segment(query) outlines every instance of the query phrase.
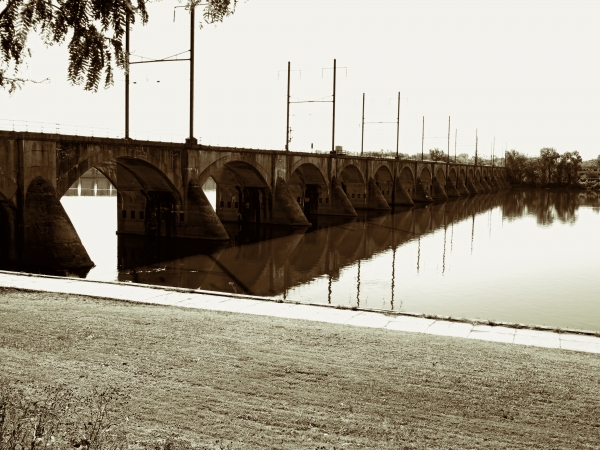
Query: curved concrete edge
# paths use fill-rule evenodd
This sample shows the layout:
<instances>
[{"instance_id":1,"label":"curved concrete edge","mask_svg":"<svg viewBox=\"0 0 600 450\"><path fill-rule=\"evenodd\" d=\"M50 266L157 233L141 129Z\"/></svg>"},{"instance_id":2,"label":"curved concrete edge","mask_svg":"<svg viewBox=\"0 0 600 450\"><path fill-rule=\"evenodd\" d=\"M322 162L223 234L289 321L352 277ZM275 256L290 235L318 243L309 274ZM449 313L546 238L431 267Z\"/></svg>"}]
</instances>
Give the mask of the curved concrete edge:
<instances>
[{"instance_id":1,"label":"curved concrete edge","mask_svg":"<svg viewBox=\"0 0 600 450\"><path fill-rule=\"evenodd\" d=\"M558 329L546 327L429 315L424 314L354 308L344 308L314 303L310 304L272 298L179 288L118 282L106 282L4 271L0 271L0 287L37 291L79 295L152 305L170 306L268 316L385 329L390 331L415 332L434 335L526 345L537 347L562 349L600 354L600 332Z\"/></svg>"}]
</instances>

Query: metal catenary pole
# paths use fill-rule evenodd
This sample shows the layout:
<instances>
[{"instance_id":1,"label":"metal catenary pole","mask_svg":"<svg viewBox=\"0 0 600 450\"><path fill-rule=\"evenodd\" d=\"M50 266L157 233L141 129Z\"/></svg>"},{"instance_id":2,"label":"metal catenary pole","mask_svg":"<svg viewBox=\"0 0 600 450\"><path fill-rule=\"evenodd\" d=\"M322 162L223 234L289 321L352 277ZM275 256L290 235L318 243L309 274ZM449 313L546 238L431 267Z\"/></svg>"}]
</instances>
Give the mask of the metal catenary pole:
<instances>
[{"instance_id":1,"label":"metal catenary pole","mask_svg":"<svg viewBox=\"0 0 600 450\"><path fill-rule=\"evenodd\" d=\"M455 129L455 164L457 161L456 149L457 143L457 129Z\"/></svg>"},{"instance_id":2,"label":"metal catenary pole","mask_svg":"<svg viewBox=\"0 0 600 450\"><path fill-rule=\"evenodd\" d=\"M129 63L130 41L130 13L131 12L127 11L126 16L126 51L127 63L125 75L125 139L129 139L129 86L130 82L129 77Z\"/></svg>"},{"instance_id":3,"label":"metal catenary pole","mask_svg":"<svg viewBox=\"0 0 600 450\"><path fill-rule=\"evenodd\" d=\"M190 7L190 33L191 31L190 40L190 107L189 140L189 144L194 144L198 142L194 137L193 125L194 113L194 45L194 36L195 10L195 6Z\"/></svg>"},{"instance_id":4,"label":"metal catenary pole","mask_svg":"<svg viewBox=\"0 0 600 450\"><path fill-rule=\"evenodd\" d=\"M162 59L154 59L144 58L144 61L130 61L129 39L130 31L131 13L129 10L126 15L126 24L127 22L126 34L127 70L126 69L125 80L126 85L125 94L126 111L125 116L125 129L126 138L129 138L129 71L132 65L139 64L190 61L190 137L186 139L186 144L190 142L196 144L197 140L193 138L193 109L194 67L193 59L194 53L194 7L190 9L191 20L191 41L190 58L178 58L180 54L189 52L188 50ZM176 6L175 8L188 7L186 6ZM176 60L172 57L177 57Z\"/></svg>"},{"instance_id":5,"label":"metal catenary pole","mask_svg":"<svg viewBox=\"0 0 600 450\"><path fill-rule=\"evenodd\" d=\"M424 158L424 117L423 115L422 124L422 159L421 159L423 162Z\"/></svg>"},{"instance_id":6,"label":"metal catenary pole","mask_svg":"<svg viewBox=\"0 0 600 450\"><path fill-rule=\"evenodd\" d=\"M449 154L450 134L450 117L449 115L448 126L447 146L447 155L446 174L446 178L448 177L449 167L450 158Z\"/></svg>"},{"instance_id":7,"label":"metal catenary pole","mask_svg":"<svg viewBox=\"0 0 600 450\"><path fill-rule=\"evenodd\" d=\"M289 152L289 129L290 131L289 121L290 115L289 117L290 101L290 63L288 60L287 81L287 104L286 127L286 139L285 150Z\"/></svg>"},{"instance_id":8,"label":"metal catenary pole","mask_svg":"<svg viewBox=\"0 0 600 450\"><path fill-rule=\"evenodd\" d=\"M449 117L448 124L448 128L447 145L447 153L448 163L450 159L449 152L450 134L450 115Z\"/></svg>"},{"instance_id":9,"label":"metal catenary pole","mask_svg":"<svg viewBox=\"0 0 600 450\"><path fill-rule=\"evenodd\" d=\"M396 152L396 158L399 158L399 141L400 113L400 108L401 94L402 93L398 92L398 106L397 125L397 133Z\"/></svg>"},{"instance_id":10,"label":"metal catenary pole","mask_svg":"<svg viewBox=\"0 0 600 450\"><path fill-rule=\"evenodd\" d=\"M334 59L333 78L333 98L332 131L332 147L331 151L334 152L335 150L335 112L336 90L336 59Z\"/></svg>"},{"instance_id":11,"label":"metal catenary pole","mask_svg":"<svg viewBox=\"0 0 600 450\"><path fill-rule=\"evenodd\" d=\"M475 166L477 165L478 145L478 141L477 128L476 130L476 138L475 155Z\"/></svg>"},{"instance_id":12,"label":"metal catenary pole","mask_svg":"<svg viewBox=\"0 0 600 450\"><path fill-rule=\"evenodd\" d=\"M365 101L365 93L363 93L362 113L362 123L361 127L362 131L361 144L361 156L363 155L364 143L364 121Z\"/></svg>"}]
</instances>

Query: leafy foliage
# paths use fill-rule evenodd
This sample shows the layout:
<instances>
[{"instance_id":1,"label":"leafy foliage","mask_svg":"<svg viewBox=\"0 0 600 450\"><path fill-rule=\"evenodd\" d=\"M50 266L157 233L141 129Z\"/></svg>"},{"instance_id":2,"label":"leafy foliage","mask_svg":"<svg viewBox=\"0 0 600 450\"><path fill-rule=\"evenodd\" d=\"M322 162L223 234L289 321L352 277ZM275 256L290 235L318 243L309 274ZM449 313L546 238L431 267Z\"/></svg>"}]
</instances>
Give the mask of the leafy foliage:
<instances>
[{"instance_id":1,"label":"leafy foliage","mask_svg":"<svg viewBox=\"0 0 600 450\"><path fill-rule=\"evenodd\" d=\"M128 0L7 0L4 8L0 12L0 87L6 88L11 92L20 87L26 80L18 76L20 68L27 56L32 56L26 45L28 36L33 33L38 33L47 45L61 44L68 40L69 61L68 72L68 80L75 85L84 85L84 90L97 91L102 79L106 89L114 84L114 68L128 70L128 61L124 43L127 19L133 24L138 18L145 25L148 20L146 5L149 0L138 0L135 6ZM203 17L206 23L213 23L221 21L234 12L237 0L205 0ZM187 8L199 6L200 0L187 0Z\"/></svg>"},{"instance_id":2,"label":"leafy foliage","mask_svg":"<svg viewBox=\"0 0 600 450\"><path fill-rule=\"evenodd\" d=\"M462 153L458 155L457 154L456 161L458 163L467 164L471 164L474 162L474 158L468 157L470 156L466 153Z\"/></svg>"},{"instance_id":3,"label":"leafy foliage","mask_svg":"<svg viewBox=\"0 0 600 450\"><path fill-rule=\"evenodd\" d=\"M448 162L449 160L447 153L442 150L439 149L439 148L429 149L429 159L433 161L439 161Z\"/></svg>"},{"instance_id":4,"label":"leafy foliage","mask_svg":"<svg viewBox=\"0 0 600 450\"><path fill-rule=\"evenodd\" d=\"M571 186L575 184L577 180L577 172L581 169L582 159L578 151L566 152L561 155L553 148L544 148L540 150L540 157L529 157L514 150L507 152L506 157L506 167L511 171L513 183L533 185L537 186L562 185Z\"/></svg>"}]
</instances>

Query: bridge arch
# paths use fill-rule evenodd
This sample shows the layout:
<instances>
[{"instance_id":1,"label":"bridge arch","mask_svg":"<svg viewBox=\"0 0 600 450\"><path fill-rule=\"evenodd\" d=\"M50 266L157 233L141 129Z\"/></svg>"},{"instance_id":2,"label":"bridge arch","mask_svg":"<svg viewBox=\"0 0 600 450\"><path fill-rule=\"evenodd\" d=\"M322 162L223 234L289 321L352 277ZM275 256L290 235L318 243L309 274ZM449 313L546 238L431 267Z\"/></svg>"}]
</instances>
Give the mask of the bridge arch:
<instances>
[{"instance_id":1,"label":"bridge arch","mask_svg":"<svg viewBox=\"0 0 600 450\"><path fill-rule=\"evenodd\" d=\"M406 164L399 173L399 182L409 195L412 196L414 195L415 184L415 180L413 172L411 168Z\"/></svg>"},{"instance_id":2,"label":"bridge arch","mask_svg":"<svg viewBox=\"0 0 600 450\"><path fill-rule=\"evenodd\" d=\"M456 187L457 177L457 173L455 168L453 167L449 170L448 177L452 182Z\"/></svg>"},{"instance_id":3,"label":"bridge arch","mask_svg":"<svg viewBox=\"0 0 600 450\"><path fill-rule=\"evenodd\" d=\"M315 170L320 173L320 177L325 183L325 185L329 186L328 181L328 177L327 173L323 171L321 167L313 162L311 159L312 158L304 157L293 163L291 167L287 173L287 177L286 182L290 183L290 179L294 173L299 169L297 168L303 167L302 172L309 171L311 172L308 175L314 180L319 178L315 171Z\"/></svg>"},{"instance_id":4,"label":"bridge arch","mask_svg":"<svg viewBox=\"0 0 600 450\"><path fill-rule=\"evenodd\" d=\"M445 185L446 176L442 167L438 167L436 171L435 172L435 177L437 180L441 185Z\"/></svg>"},{"instance_id":5,"label":"bridge arch","mask_svg":"<svg viewBox=\"0 0 600 450\"><path fill-rule=\"evenodd\" d=\"M118 232L124 234L140 234L162 236L172 236L182 217L176 213L182 209L183 197L171 179L157 166L145 159L132 156L126 153L119 157L118 152L106 151L97 151L87 158L82 160L57 180L57 194L60 198L71 187L75 187L75 183L86 173L93 168L97 169L117 189L117 202ZM73 180L70 185L65 184L67 180Z\"/></svg>"},{"instance_id":6,"label":"bridge arch","mask_svg":"<svg viewBox=\"0 0 600 450\"><path fill-rule=\"evenodd\" d=\"M265 188L269 186L268 181L270 178L266 170L259 164L254 161L248 161L232 157L231 155L225 155L213 162L207 167L196 177L198 182L202 186L211 177L219 184L230 185L238 183L244 186Z\"/></svg>"},{"instance_id":7,"label":"bridge arch","mask_svg":"<svg viewBox=\"0 0 600 450\"><path fill-rule=\"evenodd\" d=\"M183 202L182 195L169 178L157 167L145 160L127 156L108 160L94 166L117 188L117 208L119 233L128 234L142 234L154 236L170 236L176 233L176 229L182 217L177 214L181 210Z\"/></svg>"},{"instance_id":8,"label":"bridge arch","mask_svg":"<svg viewBox=\"0 0 600 450\"><path fill-rule=\"evenodd\" d=\"M419 177L419 179L423 187L423 188L428 195L431 195L432 176L430 171L428 167L423 167L420 172Z\"/></svg>"},{"instance_id":9,"label":"bridge arch","mask_svg":"<svg viewBox=\"0 0 600 450\"><path fill-rule=\"evenodd\" d=\"M181 178L179 172L174 170L174 166L180 163L180 153L173 150L160 148L155 151L150 147L144 147L108 146L92 144L85 145L68 142L60 142L60 149L57 145L57 186L56 190L59 197L63 196L70 187L84 174L93 167L100 168L110 166L111 162L116 162L127 167L129 171L136 172L141 176L137 178L146 179L145 174L151 174L147 182L151 184L156 181L155 175L157 174L173 187L181 185ZM103 172L115 187L117 180L111 178ZM154 172L148 172L146 168L153 168Z\"/></svg>"},{"instance_id":10,"label":"bridge arch","mask_svg":"<svg viewBox=\"0 0 600 450\"><path fill-rule=\"evenodd\" d=\"M459 177L463 183L466 183L466 173L464 167L461 167L459 173Z\"/></svg>"},{"instance_id":11,"label":"bridge arch","mask_svg":"<svg viewBox=\"0 0 600 450\"><path fill-rule=\"evenodd\" d=\"M394 189L394 181L392 173L389 168L386 164L381 164L377 169L374 174L374 179L376 184L379 188L383 196L390 205L392 201L392 196Z\"/></svg>"},{"instance_id":12,"label":"bridge arch","mask_svg":"<svg viewBox=\"0 0 600 450\"><path fill-rule=\"evenodd\" d=\"M293 172L289 174L287 183L291 194L299 204L303 211L306 217L315 215L320 213L321 205L329 205L330 201L330 194L325 176L318 167L308 161L301 164L294 164L295 168Z\"/></svg>"},{"instance_id":13,"label":"bridge arch","mask_svg":"<svg viewBox=\"0 0 600 450\"><path fill-rule=\"evenodd\" d=\"M212 177L216 184L216 213L221 221L230 222L238 221L259 223L268 220L268 206L272 201L272 193L267 181L268 178L264 170L259 164L232 157L228 155L218 159L208 166L196 177L198 185L203 186L206 181Z\"/></svg>"},{"instance_id":14,"label":"bridge arch","mask_svg":"<svg viewBox=\"0 0 600 450\"><path fill-rule=\"evenodd\" d=\"M337 179L340 183L343 190L354 208L362 208L366 207L366 184L362 173L354 164L347 164L339 171Z\"/></svg>"}]
</instances>

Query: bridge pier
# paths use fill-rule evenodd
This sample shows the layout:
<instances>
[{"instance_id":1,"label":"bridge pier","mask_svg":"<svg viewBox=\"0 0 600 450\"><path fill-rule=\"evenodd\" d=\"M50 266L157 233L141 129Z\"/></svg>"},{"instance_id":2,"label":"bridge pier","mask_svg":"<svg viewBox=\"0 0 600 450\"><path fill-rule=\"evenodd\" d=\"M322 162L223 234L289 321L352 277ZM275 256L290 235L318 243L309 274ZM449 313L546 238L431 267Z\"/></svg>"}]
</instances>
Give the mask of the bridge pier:
<instances>
[{"instance_id":1,"label":"bridge pier","mask_svg":"<svg viewBox=\"0 0 600 450\"><path fill-rule=\"evenodd\" d=\"M32 180L27 190L23 213L23 253L21 262L27 266L36 267L45 267L60 270L82 270L86 272L94 265L83 246L75 229L60 202L55 190L48 180L41 177L37 177Z\"/></svg>"},{"instance_id":2,"label":"bridge pier","mask_svg":"<svg viewBox=\"0 0 600 450\"><path fill-rule=\"evenodd\" d=\"M479 182L483 190L483 192L490 192L491 190L491 188L486 181L484 177L483 176Z\"/></svg>"},{"instance_id":3,"label":"bridge pier","mask_svg":"<svg viewBox=\"0 0 600 450\"><path fill-rule=\"evenodd\" d=\"M466 187L470 195L471 194L477 194L482 192L476 187L476 186L473 179L468 179L467 182Z\"/></svg>"},{"instance_id":4,"label":"bridge pier","mask_svg":"<svg viewBox=\"0 0 600 450\"><path fill-rule=\"evenodd\" d=\"M60 201L55 189L56 184L57 147L55 142L24 140L13 135L13 139L0 139L0 230L3 234L0 238L0 260L20 264L32 268L44 267L59 271L66 270L86 272L94 266Z\"/></svg>"},{"instance_id":5,"label":"bridge pier","mask_svg":"<svg viewBox=\"0 0 600 450\"><path fill-rule=\"evenodd\" d=\"M377 185L374 179L371 176L368 181L367 209L384 210L389 210L391 209L380 189Z\"/></svg>"},{"instance_id":6,"label":"bridge pier","mask_svg":"<svg viewBox=\"0 0 600 450\"><path fill-rule=\"evenodd\" d=\"M449 198L450 197L460 197L461 195L451 178L446 179L446 188L445 190Z\"/></svg>"},{"instance_id":7,"label":"bridge pier","mask_svg":"<svg viewBox=\"0 0 600 450\"><path fill-rule=\"evenodd\" d=\"M285 181L282 177L277 177L273 206L270 223L274 223L298 226L310 226L310 223L306 218L301 208L291 194Z\"/></svg>"},{"instance_id":8,"label":"bridge pier","mask_svg":"<svg viewBox=\"0 0 600 450\"><path fill-rule=\"evenodd\" d=\"M427 191L425 187L420 179L417 179L414 193L413 197L413 201L416 202L433 202L432 198Z\"/></svg>"},{"instance_id":9,"label":"bridge pier","mask_svg":"<svg viewBox=\"0 0 600 450\"><path fill-rule=\"evenodd\" d=\"M331 183L331 200L332 206L330 214L335 215L343 216L354 217L358 215L354 207L346 195L337 179L334 178Z\"/></svg>"},{"instance_id":10,"label":"bridge pier","mask_svg":"<svg viewBox=\"0 0 600 450\"><path fill-rule=\"evenodd\" d=\"M447 199L448 197L447 193L446 192L443 187L438 180L437 177L433 177L432 184L432 193L431 197L434 199Z\"/></svg>"},{"instance_id":11,"label":"bridge pier","mask_svg":"<svg viewBox=\"0 0 600 450\"><path fill-rule=\"evenodd\" d=\"M191 181L188 185L185 208L180 217L180 225L177 234L181 237L193 238L201 235L204 239L225 241L229 240L229 236L200 186L195 181Z\"/></svg>"},{"instance_id":12,"label":"bridge pier","mask_svg":"<svg viewBox=\"0 0 600 450\"><path fill-rule=\"evenodd\" d=\"M458 178L456 187L461 196L466 196L471 194L471 193L465 184L463 179L462 178Z\"/></svg>"},{"instance_id":13,"label":"bridge pier","mask_svg":"<svg viewBox=\"0 0 600 450\"><path fill-rule=\"evenodd\" d=\"M392 204L395 206L411 206L415 204L412 199L406 190L399 181L397 177L394 183L393 197Z\"/></svg>"}]
</instances>

